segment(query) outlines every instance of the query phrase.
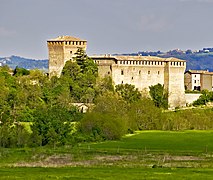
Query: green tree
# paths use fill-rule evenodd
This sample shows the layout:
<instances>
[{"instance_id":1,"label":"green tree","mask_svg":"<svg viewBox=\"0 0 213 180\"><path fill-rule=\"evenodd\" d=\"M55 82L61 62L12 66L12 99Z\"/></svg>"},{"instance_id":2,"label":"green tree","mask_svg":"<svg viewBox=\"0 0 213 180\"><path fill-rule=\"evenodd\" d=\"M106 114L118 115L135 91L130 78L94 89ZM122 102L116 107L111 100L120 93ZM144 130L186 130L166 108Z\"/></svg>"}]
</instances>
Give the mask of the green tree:
<instances>
[{"instance_id":1,"label":"green tree","mask_svg":"<svg viewBox=\"0 0 213 180\"><path fill-rule=\"evenodd\" d=\"M162 85L158 83L157 85L151 86L149 87L150 91L149 92L152 99L157 107L161 108L168 109L168 94L165 90L163 85L162 87Z\"/></svg>"},{"instance_id":2,"label":"green tree","mask_svg":"<svg viewBox=\"0 0 213 180\"><path fill-rule=\"evenodd\" d=\"M193 103L194 106L203 105L205 105L209 102L213 102L213 92L211 91L206 90L202 90L201 92L201 96L195 101Z\"/></svg>"},{"instance_id":3,"label":"green tree","mask_svg":"<svg viewBox=\"0 0 213 180\"><path fill-rule=\"evenodd\" d=\"M114 92L114 88L112 80L113 79L109 76L107 76L103 78L98 77L96 82L96 86L95 88L96 92L96 96L102 95L108 92Z\"/></svg>"},{"instance_id":4,"label":"green tree","mask_svg":"<svg viewBox=\"0 0 213 180\"><path fill-rule=\"evenodd\" d=\"M143 98L138 101L131 104L129 108L128 115L130 119L131 127L132 128L135 130L151 130L161 129L162 123L162 114L160 109L154 105L153 101L151 99L147 98Z\"/></svg>"},{"instance_id":5,"label":"green tree","mask_svg":"<svg viewBox=\"0 0 213 180\"><path fill-rule=\"evenodd\" d=\"M32 140L34 144L41 145L43 146L48 144L50 145L54 145L54 147L60 145L64 145L68 143L70 138L72 127L71 121L76 121L76 116L78 113L77 109L74 106L72 109L68 110L59 106L53 106L51 107L41 108L36 110L34 114L34 120L32 126L31 124L32 134ZM37 137L36 139L33 137Z\"/></svg>"},{"instance_id":6,"label":"green tree","mask_svg":"<svg viewBox=\"0 0 213 180\"><path fill-rule=\"evenodd\" d=\"M97 104L91 112L86 113L79 125L79 132L85 134L88 139L86 140L91 140L95 141L100 140L107 140L120 139L128 130L128 124L127 107L125 102L119 97L115 94L111 93L107 93L102 96L99 96L96 101Z\"/></svg>"},{"instance_id":7,"label":"green tree","mask_svg":"<svg viewBox=\"0 0 213 180\"><path fill-rule=\"evenodd\" d=\"M68 61L63 69L61 79L60 77L60 82L62 86L66 89L69 89L70 94L73 99L73 101L78 102L84 102L89 103L93 102L93 101L95 97L95 91L96 79L98 74L98 70L97 66L92 59L87 56L84 50L80 48L76 53L76 57L73 58L73 61Z\"/></svg>"},{"instance_id":8,"label":"green tree","mask_svg":"<svg viewBox=\"0 0 213 180\"><path fill-rule=\"evenodd\" d=\"M16 68L14 70L13 74L14 76L18 76L29 75L30 73L30 71L26 69L22 68L19 68L17 65Z\"/></svg>"},{"instance_id":9,"label":"green tree","mask_svg":"<svg viewBox=\"0 0 213 180\"><path fill-rule=\"evenodd\" d=\"M120 85L116 85L115 88L116 91L126 102L131 103L137 101L141 98L141 94L135 86L130 84L118 84Z\"/></svg>"}]
</instances>

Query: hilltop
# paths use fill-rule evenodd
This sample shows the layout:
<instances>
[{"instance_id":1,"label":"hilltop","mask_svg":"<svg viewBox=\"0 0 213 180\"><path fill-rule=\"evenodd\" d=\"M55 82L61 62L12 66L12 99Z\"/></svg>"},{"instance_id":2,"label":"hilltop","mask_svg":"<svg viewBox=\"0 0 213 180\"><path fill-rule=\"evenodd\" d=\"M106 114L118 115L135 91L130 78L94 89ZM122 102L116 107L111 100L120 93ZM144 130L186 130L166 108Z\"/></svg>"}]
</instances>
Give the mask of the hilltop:
<instances>
[{"instance_id":1,"label":"hilltop","mask_svg":"<svg viewBox=\"0 0 213 180\"><path fill-rule=\"evenodd\" d=\"M37 69L47 72L48 70L48 60L46 59L42 60L38 60L26 58L12 55L13 56L7 57L3 57L1 58L0 56L0 66L7 65L11 68L14 69L16 68L16 66L30 70L31 69Z\"/></svg>"}]
</instances>

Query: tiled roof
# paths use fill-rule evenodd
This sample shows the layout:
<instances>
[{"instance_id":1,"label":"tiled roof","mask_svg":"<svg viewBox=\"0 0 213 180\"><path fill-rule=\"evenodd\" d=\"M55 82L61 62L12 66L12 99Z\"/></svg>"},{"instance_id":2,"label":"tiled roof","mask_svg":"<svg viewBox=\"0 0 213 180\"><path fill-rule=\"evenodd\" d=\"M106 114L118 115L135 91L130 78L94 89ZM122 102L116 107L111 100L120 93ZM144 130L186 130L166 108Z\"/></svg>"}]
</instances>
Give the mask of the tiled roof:
<instances>
[{"instance_id":1,"label":"tiled roof","mask_svg":"<svg viewBox=\"0 0 213 180\"><path fill-rule=\"evenodd\" d=\"M79 38L70 36L58 36L57 38L48 40L49 41L85 41L87 40L83 40Z\"/></svg>"},{"instance_id":2,"label":"tiled roof","mask_svg":"<svg viewBox=\"0 0 213 180\"><path fill-rule=\"evenodd\" d=\"M153 56L114 56L106 54L107 55L99 55L91 56L91 58L98 59L106 59L111 58L109 59L124 60L133 61L137 60L138 61L142 60L151 61L163 61L178 62L185 62L185 60L181 60L176 58L171 57L173 58L164 58Z\"/></svg>"}]
</instances>

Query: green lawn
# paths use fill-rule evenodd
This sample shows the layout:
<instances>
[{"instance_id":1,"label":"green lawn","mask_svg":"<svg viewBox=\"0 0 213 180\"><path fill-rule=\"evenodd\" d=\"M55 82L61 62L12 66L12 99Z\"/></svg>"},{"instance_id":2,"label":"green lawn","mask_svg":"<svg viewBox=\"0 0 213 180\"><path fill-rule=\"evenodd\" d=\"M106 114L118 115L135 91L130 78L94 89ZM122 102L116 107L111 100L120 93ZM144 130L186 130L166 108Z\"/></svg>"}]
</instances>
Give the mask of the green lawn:
<instances>
[{"instance_id":1,"label":"green lawn","mask_svg":"<svg viewBox=\"0 0 213 180\"><path fill-rule=\"evenodd\" d=\"M121 180L134 179L213 179L213 131L183 131L179 132L171 131L141 131L134 135L124 137L119 141L110 141L99 143L83 143L73 147L66 146L54 149L49 147L37 148L5 149L0 149L0 179L117 179Z\"/></svg>"},{"instance_id":2,"label":"green lawn","mask_svg":"<svg viewBox=\"0 0 213 180\"><path fill-rule=\"evenodd\" d=\"M64 168L0 168L0 179L77 179L75 180L81 179L96 180L100 179L104 179L111 180L109 179L121 180L126 179L124 180L139 179L193 179L191 180L200 179L212 179L213 175L213 169L180 169L182 168L171 169L167 168L163 169L153 169L141 168L137 168L105 167L93 167L95 168L87 167L82 168L80 167L68 167Z\"/></svg>"},{"instance_id":3,"label":"green lawn","mask_svg":"<svg viewBox=\"0 0 213 180\"><path fill-rule=\"evenodd\" d=\"M98 150L99 149L104 149L108 151L112 151L113 149L117 149L133 151L138 150L145 150L152 152L167 152L177 154L182 153L180 154L185 154L196 153L194 154L205 152L213 152L213 131L196 131L142 131L138 132L138 134L124 137L121 141L110 141L102 143L88 144L86 145Z\"/></svg>"}]
</instances>

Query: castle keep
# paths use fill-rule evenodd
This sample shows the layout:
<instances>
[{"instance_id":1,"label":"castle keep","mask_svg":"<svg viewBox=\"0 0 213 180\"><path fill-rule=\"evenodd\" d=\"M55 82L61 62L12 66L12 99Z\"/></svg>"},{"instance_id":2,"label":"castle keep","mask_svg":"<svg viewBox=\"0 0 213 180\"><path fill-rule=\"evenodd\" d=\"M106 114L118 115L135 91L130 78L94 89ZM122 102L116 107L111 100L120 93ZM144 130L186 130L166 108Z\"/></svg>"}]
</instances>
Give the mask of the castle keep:
<instances>
[{"instance_id":1,"label":"castle keep","mask_svg":"<svg viewBox=\"0 0 213 180\"><path fill-rule=\"evenodd\" d=\"M66 61L70 60L74 57L76 52L78 49L79 48L83 48L81 49L86 50L87 45L87 41L85 40L81 40L81 39L70 36L59 36L59 37L47 41L48 48L49 52L49 73L50 77L56 75L56 76L60 76L61 73L66 62Z\"/></svg>"},{"instance_id":2,"label":"castle keep","mask_svg":"<svg viewBox=\"0 0 213 180\"><path fill-rule=\"evenodd\" d=\"M99 76L103 77L107 76L111 76L114 83L114 85L121 84L132 84L141 91L149 91L149 86L158 84L159 83L164 86L168 93L169 108L182 107L186 105L184 83L184 74L186 67L186 61L175 58L164 58L148 56L119 56L103 55L101 56L96 56L90 57L98 64L98 70ZM59 77L66 62L66 61L71 60L78 48L82 48L86 50L87 41L72 37L68 36L62 36L55 39L47 41L48 45L49 53L49 72L50 76L57 75Z\"/></svg>"}]
</instances>

